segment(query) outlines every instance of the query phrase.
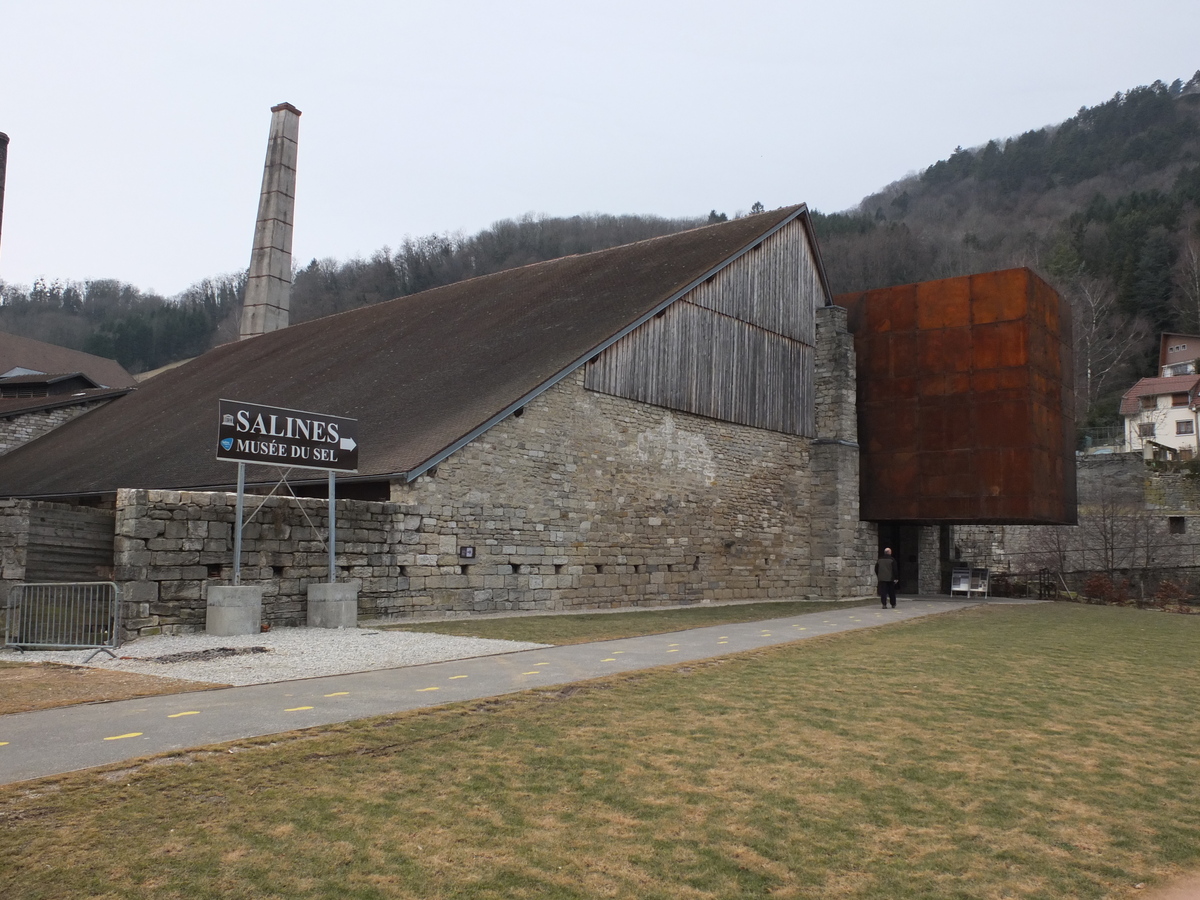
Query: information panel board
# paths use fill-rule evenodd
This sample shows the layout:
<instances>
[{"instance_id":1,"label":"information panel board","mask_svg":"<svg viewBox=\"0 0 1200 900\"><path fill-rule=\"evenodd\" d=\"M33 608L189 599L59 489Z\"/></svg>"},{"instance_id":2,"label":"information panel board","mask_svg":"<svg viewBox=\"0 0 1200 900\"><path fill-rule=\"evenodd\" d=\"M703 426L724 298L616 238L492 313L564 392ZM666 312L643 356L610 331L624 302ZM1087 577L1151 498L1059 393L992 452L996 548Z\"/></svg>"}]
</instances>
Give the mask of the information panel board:
<instances>
[{"instance_id":1,"label":"information panel board","mask_svg":"<svg viewBox=\"0 0 1200 900\"><path fill-rule=\"evenodd\" d=\"M357 420L323 414L221 399L219 403L219 424L216 456L218 460L255 463L341 472L356 472L358 467Z\"/></svg>"}]
</instances>

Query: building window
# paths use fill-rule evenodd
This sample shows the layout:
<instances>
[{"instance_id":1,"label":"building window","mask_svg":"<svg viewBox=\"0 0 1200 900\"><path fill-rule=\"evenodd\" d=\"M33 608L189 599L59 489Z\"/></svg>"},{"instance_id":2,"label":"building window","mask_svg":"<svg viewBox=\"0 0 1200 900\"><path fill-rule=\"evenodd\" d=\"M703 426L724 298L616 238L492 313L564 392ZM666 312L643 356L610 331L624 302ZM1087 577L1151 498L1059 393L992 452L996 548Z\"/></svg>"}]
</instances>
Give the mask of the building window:
<instances>
[{"instance_id":1,"label":"building window","mask_svg":"<svg viewBox=\"0 0 1200 900\"><path fill-rule=\"evenodd\" d=\"M1173 516L1168 518L1169 534L1186 534L1186 519L1182 516Z\"/></svg>"},{"instance_id":2,"label":"building window","mask_svg":"<svg viewBox=\"0 0 1200 900\"><path fill-rule=\"evenodd\" d=\"M1143 409L1155 409L1157 406L1157 396L1145 396L1141 398L1141 405Z\"/></svg>"},{"instance_id":3,"label":"building window","mask_svg":"<svg viewBox=\"0 0 1200 900\"><path fill-rule=\"evenodd\" d=\"M1155 423L1142 423L1138 425L1139 431L1139 436L1145 438L1155 436Z\"/></svg>"},{"instance_id":4,"label":"building window","mask_svg":"<svg viewBox=\"0 0 1200 900\"><path fill-rule=\"evenodd\" d=\"M1189 435L1194 434L1194 423L1190 420L1181 420L1176 422L1176 435Z\"/></svg>"},{"instance_id":5,"label":"building window","mask_svg":"<svg viewBox=\"0 0 1200 900\"><path fill-rule=\"evenodd\" d=\"M1188 406L1188 395L1185 391L1184 393L1175 393L1171 395L1171 405L1174 407Z\"/></svg>"}]
</instances>

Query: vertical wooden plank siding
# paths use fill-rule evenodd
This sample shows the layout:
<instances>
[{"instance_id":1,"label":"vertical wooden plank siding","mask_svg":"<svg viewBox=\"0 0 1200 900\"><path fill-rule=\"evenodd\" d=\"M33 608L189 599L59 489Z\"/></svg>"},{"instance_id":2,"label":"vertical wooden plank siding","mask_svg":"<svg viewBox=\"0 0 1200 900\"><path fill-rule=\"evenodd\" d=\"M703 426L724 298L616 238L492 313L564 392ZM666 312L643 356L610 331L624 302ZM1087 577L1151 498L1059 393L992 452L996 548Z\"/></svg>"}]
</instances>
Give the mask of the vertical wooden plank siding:
<instances>
[{"instance_id":1,"label":"vertical wooden plank siding","mask_svg":"<svg viewBox=\"0 0 1200 900\"><path fill-rule=\"evenodd\" d=\"M825 303L813 254L801 222L797 220L789 224L690 292L685 300L812 346L815 342L815 308Z\"/></svg>"},{"instance_id":2,"label":"vertical wooden plank siding","mask_svg":"<svg viewBox=\"0 0 1200 900\"><path fill-rule=\"evenodd\" d=\"M815 306L825 301L811 251L800 222L794 222L725 268L588 364L585 383L589 389L749 426L805 436L815 436L814 381Z\"/></svg>"},{"instance_id":3,"label":"vertical wooden plank siding","mask_svg":"<svg viewBox=\"0 0 1200 900\"><path fill-rule=\"evenodd\" d=\"M110 578L114 561L114 512L83 507L68 509L35 505L30 513L25 580L33 582L76 581L92 581Z\"/></svg>"}]
</instances>

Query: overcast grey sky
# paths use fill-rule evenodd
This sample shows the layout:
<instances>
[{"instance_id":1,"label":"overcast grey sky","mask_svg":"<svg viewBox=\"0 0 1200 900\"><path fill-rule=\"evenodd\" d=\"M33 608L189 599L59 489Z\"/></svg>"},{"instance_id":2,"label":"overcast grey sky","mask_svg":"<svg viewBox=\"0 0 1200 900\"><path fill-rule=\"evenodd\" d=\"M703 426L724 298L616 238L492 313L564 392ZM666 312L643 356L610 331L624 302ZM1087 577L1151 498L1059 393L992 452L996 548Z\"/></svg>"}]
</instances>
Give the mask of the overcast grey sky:
<instances>
[{"instance_id":1,"label":"overcast grey sky","mask_svg":"<svg viewBox=\"0 0 1200 900\"><path fill-rule=\"evenodd\" d=\"M862 197L963 147L1054 123L1133 86L1190 77L1200 66L1200 1L1164 0L1149 6L1106 0L806 2L526 2L257 2L0 0L0 130L11 136L0 260L0 280L26 284L40 276L77 280L113 277L170 295L205 277L248 266L271 106L286 100L301 109L294 260L355 256L429 232L472 231L524 213L628 212L680 216L804 202L827 213L853 207Z\"/></svg>"}]
</instances>

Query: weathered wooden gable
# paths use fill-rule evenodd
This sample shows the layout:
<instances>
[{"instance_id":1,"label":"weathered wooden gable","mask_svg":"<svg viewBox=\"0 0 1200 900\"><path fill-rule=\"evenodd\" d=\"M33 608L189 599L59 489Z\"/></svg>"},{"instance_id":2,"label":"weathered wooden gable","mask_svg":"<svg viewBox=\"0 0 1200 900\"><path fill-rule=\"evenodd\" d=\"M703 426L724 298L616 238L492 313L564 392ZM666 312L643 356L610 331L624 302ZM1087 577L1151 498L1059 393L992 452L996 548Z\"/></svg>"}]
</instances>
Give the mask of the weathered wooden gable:
<instances>
[{"instance_id":1,"label":"weathered wooden gable","mask_svg":"<svg viewBox=\"0 0 1200 900\"><path fill-rule=\"evenodd\" d=\"M816 308L827 303L814 252L803 222L797 218L733 261L587 364L586 385L589 389L735 423L804 436L815 434L813 376Z\"/></svg>"}]
</instances>

